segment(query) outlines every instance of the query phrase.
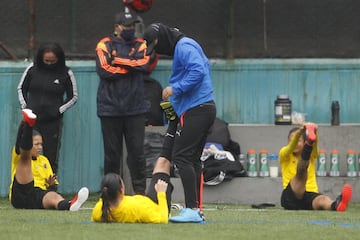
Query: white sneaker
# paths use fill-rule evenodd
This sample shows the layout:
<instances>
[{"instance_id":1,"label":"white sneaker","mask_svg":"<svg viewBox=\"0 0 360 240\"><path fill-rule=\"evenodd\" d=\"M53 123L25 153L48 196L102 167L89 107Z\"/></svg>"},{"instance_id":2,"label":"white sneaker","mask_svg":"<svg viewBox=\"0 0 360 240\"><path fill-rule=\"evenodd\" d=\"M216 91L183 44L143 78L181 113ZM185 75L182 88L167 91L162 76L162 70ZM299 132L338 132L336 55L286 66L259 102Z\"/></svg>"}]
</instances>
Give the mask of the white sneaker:
<instances>
[{"instance_id":1,"label":"white sneaker","mask_svg":"<svg viewBox=\"0 0 360 240\"><path fill-rule=\"evenodd\" d=\"M82 188L81 188L75 197L71 200L70 207L69 211L78 211L83 203L88 199L89 192L88 188L84 187Z\"/></svg>"}]
</instances>

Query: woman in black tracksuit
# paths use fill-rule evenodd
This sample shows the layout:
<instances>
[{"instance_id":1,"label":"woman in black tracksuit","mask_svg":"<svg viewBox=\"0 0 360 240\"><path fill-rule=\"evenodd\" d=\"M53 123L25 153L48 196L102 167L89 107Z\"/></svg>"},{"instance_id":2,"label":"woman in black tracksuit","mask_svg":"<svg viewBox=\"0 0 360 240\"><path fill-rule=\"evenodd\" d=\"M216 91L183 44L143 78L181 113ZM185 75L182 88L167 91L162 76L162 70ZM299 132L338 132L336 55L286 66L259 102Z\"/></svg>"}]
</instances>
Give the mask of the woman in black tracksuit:
<instances>
[{"instance_id":1,"label":"woman in black tracksuit","mask_svg":"<svg viewBox=\"0 0 360 240\"><path fill-rule=\"evenodd\" d=\"M63 121L63 113L76 103L78 96L76 80L74 75L70 68L65 65L65 55L63 50L59 44L55 43L45 43L39 47L34 63L30 64L25 71L22 76L18 86L18 97L22 109L27 108L31 109L37 116L37 121L35 127L42 135L44 140L43 153L49 160L55 174L58 169L58 158L60 146Z\"/></svg>"}]
</instances>

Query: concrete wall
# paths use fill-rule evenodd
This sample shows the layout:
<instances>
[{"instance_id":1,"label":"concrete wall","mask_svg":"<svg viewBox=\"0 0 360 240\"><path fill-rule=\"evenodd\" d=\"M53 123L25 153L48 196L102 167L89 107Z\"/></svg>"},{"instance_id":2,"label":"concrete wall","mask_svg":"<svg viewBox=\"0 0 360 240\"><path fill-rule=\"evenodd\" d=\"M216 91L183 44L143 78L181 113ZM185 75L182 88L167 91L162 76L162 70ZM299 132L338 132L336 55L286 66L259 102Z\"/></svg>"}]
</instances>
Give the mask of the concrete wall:
<instances>
[{"instance_id":1,"label":"concrete wall","mask_svg":"<svg viewBox=\"0 0 360 240\"><path fill-rule=\"evenodd\" d=\"M241 150L242 153L246 154L249 149L254 149L258 154L261 149L265 149L270 153L278 154L279 151L282 146L287 145L287 138L289 130L296 126L292 125L273 125L241 124L229 124L229 128L232 139L240 144ZM346 150L353 149L356 153L360 152L360 124L344 124L339 126L319 125L318 135L319 134L318 148L327 150L327 171L330 167L330 152L332 149L336 149L341 153L339 154L340 170L341 176L346 176L347 165L346 156ZM152 131L164 133L166 129L165 127L147 127L147 131ZM356 168L360 171L359 167Z\"/></svg>"},{"instance_id":2,"label":"concrete wall","mask_svg":"<svg viewBox=\"0 0 360 240\"><path fill-rule=\"evenodd\" d=\"M230 181L221 183L215 186L205 186L203 198L204 203L223 204L250 204L269 203L280 204L280 198L282 190L282 185L281 178L259 177L254 178L248 177L242 177L240 178L235 178ZM334 177L319 177L318 180L319 191L324 194L325 194L334 199L338 196L341 191L342 187L345 183L349 183L353 188L353 196L351 200L352 203L356 203L360 202L360 187L359 178ZM174 186L174 191L172 195L172 201L175 203L184 203L184 196L182 184L179 178L173 178L172 183Z\"/></svg>"},{"instance_id":3,"label":"concrete wall","mask_svg":"<svg viewBox=\"0 0 360 240\"><path fill-rule=\"evenodd\" d=\"M262 125L230 124L229 127L233 140L238 142L240 144L242 153L246 153L250 148L254 149L258 152L262 149L266 149L270 153L275 153L277 154L282 146L287 145L287 138L289 130L296 126L290 125L283 126L277 125ZM360 150L360 124L343 124L339 126L333 126L321 124L318 131L319 136L318 145L318 149L325 149L327 152L327 166L329 171L330 163L330 155L331 150L336 149L340 152L340 171L342 176L346 176L347 165L346 164L346 150L353 149L357 154Z\"/></svg>"},{"instance_id":4,"label":"concrete wall","mask_svg":"<svg viewBox=\"0 0 360 240\"><path fill-rule=\"evenodd\" d=\"M360 125L355 125L349 124L339 126L319 125L319 148L323 148L329 152L335 148L340 151L340 169L342 177L317 177L319 187L319 191L334 198L339 194L344 183L350 183L354 189L352 202L360 202L360 189L359 176L355 177L346 177L346 151L353 148L356 152L360 152ZM205 186L204 191L204 203L223 203L246 204L260 203L269 202L279 204L282 187L282 182L281 177L276 178L264 177L239 177L227 182L223 182L216 186ZM293 126L258 125L230 124L229 127L232 139L240 144L242 153L246 153L248 149L253 148L258 152L262 149L266 149L271 153L277 153L282 146L287 144L287 138L288 132ZM179 178L172 178L175 189L172 197L174 202L184 203L183 190L181 182ZM151 127L146 130L164 133L165 127ZM327 164L329 171L330 160L328 155Z\"/></svg>"}]
</instances>

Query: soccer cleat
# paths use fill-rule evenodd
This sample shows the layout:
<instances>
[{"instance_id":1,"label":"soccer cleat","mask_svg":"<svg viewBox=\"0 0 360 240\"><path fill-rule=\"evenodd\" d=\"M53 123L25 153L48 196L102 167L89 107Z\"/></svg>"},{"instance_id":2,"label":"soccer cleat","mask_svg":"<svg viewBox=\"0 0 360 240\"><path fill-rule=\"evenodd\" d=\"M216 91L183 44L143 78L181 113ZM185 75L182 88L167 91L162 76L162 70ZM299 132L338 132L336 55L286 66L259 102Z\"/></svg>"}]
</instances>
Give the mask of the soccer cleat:
<instances>
[{"instance_id":1,"label":"soccer cleat","mask_svg":"<svg viewBox=\"0 0 360 240\"><path fill-rule=\"evenodd\" d=\"M200 216L203 220L204 223L206 221L204 213L201 211L199 211Z\"/></svg>"},{"instance_id":2,"label":"soccer cleat","mask_svg":"<svg viewBox=\"0 0 360 240\"><path fill-rule=\"evenodd\" d=\"M83 203L87 200L89 193L89 192L88 188L84 187L80 189L76 196L72 199L70 203L70 207L69 210L72 211L78 211Z\"/></svg>"},{"instance_id":3,"label":"soccer cleat","mask_svg":"<svg viewBox=\"0 0 360 240\"><path fill-rule=\"evenodd\" d=\"M313 142L317 141L316 140L316 132L317 128L315 124L307 124L305 125L306 131L307 139Z\"/></svg>"},{"instance_id":4,"label":"soccer cleat","mask_svg":"<svg viewBox=\"0 0 360 240\"><path fill-rule=\"evenodd\" d=\"M341 212L345 211L350 200L352 196L352 188L349 184L345 184L342 189L341 195L338 196L336 200L337 204L336 211L341 211Z\"/></svg>"},{"instance_id":5,"label":"soccer cleat","mask_svg":"<svg viewBox=\"0 0 360 240\"><path fill-rule=\"evenodd\" d=\"M169 218L170 223L171 222L178 223L199 223L204 222L204 218L201 215L200 211L198 210L194 210L190 208L185 208L180 211L179 215Z\"/></svg>"},{"instance_id":6,"label":"soccer cleat","mask_svg":"<svg viewBox=\"0 0 360 240\"><path fill-rule=\"evenodd\" d=\"M164 101L160 103L161 108L162 108L165 113L167 117L170 121L177 119L175 118L177 117L175 112L169 101Z\"/></svg>"},{"instance_id":7,"label":"soccer cleat","mask_svg":"<svg viewBox=\"0 0 360 240\"><path fill-rule=\"evenodd\" d=\"M172 205L171 203L171 210L181 210L185 207L180 204L173 203Z\"/></svg>"},{"instance_id":8,"label":"soccer cleat","mask_svg":"<svg viewBox=\"0 0 360 240\"><path fill-rule=\"evenodd\" d=\"M33 127L36 121L37 115L33 113L31 109L22 109L22 113L24 121L28 123L29 125L29 126Z\"/></svg>"}]
</instances>

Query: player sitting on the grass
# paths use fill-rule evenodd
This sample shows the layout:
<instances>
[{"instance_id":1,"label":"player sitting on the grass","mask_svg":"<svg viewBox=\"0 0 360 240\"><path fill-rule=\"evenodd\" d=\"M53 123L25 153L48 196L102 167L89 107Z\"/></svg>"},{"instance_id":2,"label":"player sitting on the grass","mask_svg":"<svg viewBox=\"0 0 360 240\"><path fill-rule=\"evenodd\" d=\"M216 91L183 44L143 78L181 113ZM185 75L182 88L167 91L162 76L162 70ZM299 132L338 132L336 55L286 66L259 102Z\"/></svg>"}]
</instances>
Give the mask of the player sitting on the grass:
<instances>
[{"instance_id":1,"label":"player sitting on the grass","mask_svg":"<svg viewBox=\"0 0 360 240\"><path fill-rule=\"evenodd\" d=\"M281 206L288 210L328 210L345 211L352 196L352 189L349 184L345 184L342 189L342 193L334 201L329 197L318 192L318 188L316 180L315 169L315 164L317 157L317 144L318 140L317 129L317 125L313 123L306 123L301 127L291 129L288 136L288 145L281 148L279 155L280 164L282 172L283 187L284 189L281 196Z\"/></svg>"},{"instance_id":2,"label":"player sitting on the grass","mask_svg":"<svg viewBox=\"0 0 360 240\"><path fill-rule=\"evenodd\" d=\"M56 183L56 178L48 168L50 168L50 164L44 156L40 155L42 148L42 137L37 131L33 131L33 126L36 120L36 115L29 109L23 109L22 112L23 116L23 120L20 125L17 140L17 142L12 154L12 180L9 197L13 207L21 209L51 209L77 211L88 198L89 190L85 187L81 188L76 196L70 201L64 199L61 195L54 191ZM40 165L35 161L42 161Z\"/></svg>"}]
</instances>

